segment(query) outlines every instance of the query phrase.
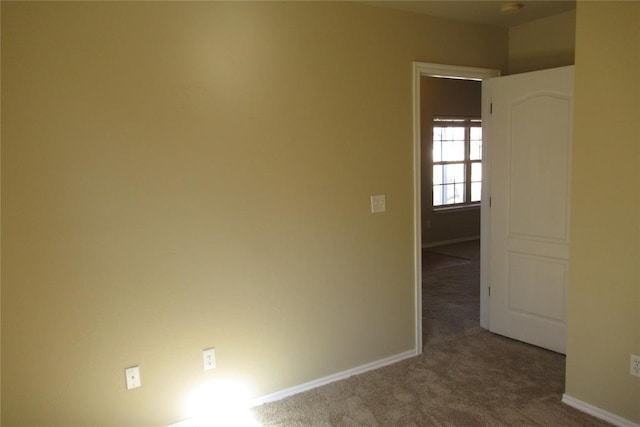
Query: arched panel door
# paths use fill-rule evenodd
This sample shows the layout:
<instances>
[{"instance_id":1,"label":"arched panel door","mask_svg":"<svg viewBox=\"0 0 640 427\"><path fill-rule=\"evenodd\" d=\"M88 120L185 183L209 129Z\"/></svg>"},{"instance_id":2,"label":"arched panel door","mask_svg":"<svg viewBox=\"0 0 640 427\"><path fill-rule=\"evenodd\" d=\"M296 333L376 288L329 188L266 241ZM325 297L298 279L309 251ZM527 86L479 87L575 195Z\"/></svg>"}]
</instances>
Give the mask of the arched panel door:
<instances>
[{"instance_id":1,"label":"arched panel door","mask_svg":"<svg viewBox=\"0 0 640 427\"><path fill-rule=\"evenodd\" d=\"M491 131L490 288L489 329L493 332L556 351L564 354L566 342L566 305L569 253L569 229L573 88L573 66L491 79L488 84L491 95L492 109L490 120Z\"/></svg>"}]
</instances>

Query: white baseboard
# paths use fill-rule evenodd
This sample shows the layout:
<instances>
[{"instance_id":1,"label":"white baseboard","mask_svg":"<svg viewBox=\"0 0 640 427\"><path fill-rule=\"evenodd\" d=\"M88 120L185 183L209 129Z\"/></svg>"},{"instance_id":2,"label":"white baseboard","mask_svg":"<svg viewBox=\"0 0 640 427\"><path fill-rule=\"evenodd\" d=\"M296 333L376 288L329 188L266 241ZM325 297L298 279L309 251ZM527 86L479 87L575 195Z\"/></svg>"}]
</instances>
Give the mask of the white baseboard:
<instances>
[{"instance_id":1,"label":"white baseboard","mask_svg":"<svg viewBox=\"0 0 640 427\"><path fill-rule=\"evenodd\" d=\"M640 425L616 415L602 409L563 393L562 402L578 410L608 422L616 426L623 427L640 427Z\"/></svg>"},{"instance_id":2,"label":"white baseboard","mask_svg":"<svg viewBox=\"0 0 640 427\"><path fill-rule=\"evenodd\" d=\"M344 379L389 365L393 364L418 355L415 349L354 368L334 374L315 380L277 392L257 398L253 400L253 406L258 406L263 404L280 400L284 398L310 390L340 380Z\"/></svg>"},{"instance_id":3,"label":"white baseboard","mask_svg":"<svg viewBox=\"0 0 640 427\"><path fill-rule=\"evenodd\" d=\"M445 245L449 244L458 243L469 241L478 240L480 239L480 235L474 235L476 236L472 236L466 237L453 239L442 241L436 242L424 243L422 244L422 248L427 248Z\"/></svg>"},{"instance_id":4,"label":"white baseboard","mask_svg":"<svg viewBox=\"0 0 640 427\"><path fill-rule=\"evenodd\" d=\"M418 351L414 349L357 367L340 372L293 387L253 399L251 402L251 407L259 406L263 404L280 400L284 398L344 379L389 365L393 364L412 357L418 356ZM179 422L168 425L167 427L196 427L192 420L187 419Z\"/></svg>"}]
</instances>

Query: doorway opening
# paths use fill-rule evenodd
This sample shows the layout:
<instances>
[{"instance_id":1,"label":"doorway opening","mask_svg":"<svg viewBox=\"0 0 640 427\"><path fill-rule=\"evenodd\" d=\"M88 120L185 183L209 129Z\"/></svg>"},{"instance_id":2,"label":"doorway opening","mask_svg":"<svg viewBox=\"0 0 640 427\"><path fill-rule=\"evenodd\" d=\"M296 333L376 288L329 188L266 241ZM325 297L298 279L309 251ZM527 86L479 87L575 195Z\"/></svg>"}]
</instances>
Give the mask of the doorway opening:
<instances>
[{"instance_id":1,"label":"doorway opening","mask_svg":"<svg viewBox=\"0 0 640 427\"><path fill-rule=\"evenodd\" d=\"M480 326L487 328L488 300L482 291L486 285L485 275L488 270L487 239L480 240L480 246L474 249L478 238L487 236L488 201L478 201L478 167L473 165L475 158L470 156L472 141L470 127L479 127L478 120L488 114L489 103L482 95L481 80L501 75L498 70L451 66L423 63L414 63L414 175L415 285L415 310L416 352L423 352L424 332L437 333L434 329L425 328L423 322L423 302L428 305L430 296L435 302L434 295L423 294L423 275L439 274L439 265L470 264L472 275L474 266L479 270L481 285L479 302ZM435 129L447 133L456 132L466 154L449 156L432 148L432 136ZM483 162L481 177L481 189L488 188L488 162ZM476 156L488 160L488 144L484 143L480 153L476 144ZM425 103L425 93L431 93L432 98L439 98L438 102ZM442 305L434 311L446 316ZM465 97L471 97L467 107L462 105ZM434 246L441 246L439 251L427 249ZM447 318L439 327L446 326ZM459 245L445 247L446 243ZM456 120L465 122L463 127ZM464 245L459 242L472 241ZM434 225L440 231L434 232ZM425 263L423 267L423 258L426 254ZM472 179L472 166L475 174Z\"/></svg>"}]
</instances>

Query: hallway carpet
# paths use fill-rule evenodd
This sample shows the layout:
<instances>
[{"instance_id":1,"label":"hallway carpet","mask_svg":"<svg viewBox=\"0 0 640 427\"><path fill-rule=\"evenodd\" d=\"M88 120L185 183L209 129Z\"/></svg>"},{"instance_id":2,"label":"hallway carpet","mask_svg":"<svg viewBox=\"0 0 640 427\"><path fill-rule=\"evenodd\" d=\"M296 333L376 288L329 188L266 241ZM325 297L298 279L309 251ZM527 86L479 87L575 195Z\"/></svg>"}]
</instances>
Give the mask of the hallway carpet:
<instances>
[{"instance_id":1,"label":"hallway carpet","mask_svg":"<svg viewBox=\"0 0 640 427\"><path fill-rule=\"evenodd\" d=\"M481 332L479 321L480 289L480 246L477 240L430 248L430 252L469 261L453 266L443 268L436 258L423 257L423 282L422 295L423 317L423 342L425 347L436 342L460 339L467 335Z\"/></svg>"}]
</instances>

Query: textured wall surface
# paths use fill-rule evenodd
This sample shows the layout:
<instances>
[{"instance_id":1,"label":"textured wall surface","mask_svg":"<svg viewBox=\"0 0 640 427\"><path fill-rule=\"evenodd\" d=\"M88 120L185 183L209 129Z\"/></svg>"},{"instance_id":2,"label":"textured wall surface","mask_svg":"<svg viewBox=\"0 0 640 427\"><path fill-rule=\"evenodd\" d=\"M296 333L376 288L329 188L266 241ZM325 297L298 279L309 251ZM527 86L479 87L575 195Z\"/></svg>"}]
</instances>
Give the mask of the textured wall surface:
<instances>
[{"instance_id":1,"label":"textured wall surface","mask_svg":"<svg viewBox=\"0 0 640 427\"><path fill-rule=\"evenodd\" d=\"M640 379L629 374L630 354L640 354L640 184L640 139L638 131L640 114L640 2L580 2L577 11L574 138L570 285L568 300L568 328L566 394L640 424Z\"/></svg>"},{"instance_id":2,"label":"textured wall surface","mask_svg":"<svg viewBox=\"0 0 640 427\"><path fill-rule=\"evenodd\" d=\"M226 378L245 383L256 397L404 352L414 348L412 113L412 61L507 69L507 31L350 3L115 2L2 2L2 425L166 425L186 418L185 397L206 379ZM143 388L124 390L124 367L140 364ZM218 369L202 371L201 349L212 346L217 348ZM370 194L387 194L387 213L374 215L369 212Z\"/></svg>"},{"instance_id":3,"label":"textured wall surface","mask_svg":"<svg viewBox=\"0 0 640 427\"><path fill-rule=\"evenodd\" d=\"M574 10L515 26L509 28L509 73L513 74L570 65L574 65L576 14Z\"/></svg>"}]
</instances>

